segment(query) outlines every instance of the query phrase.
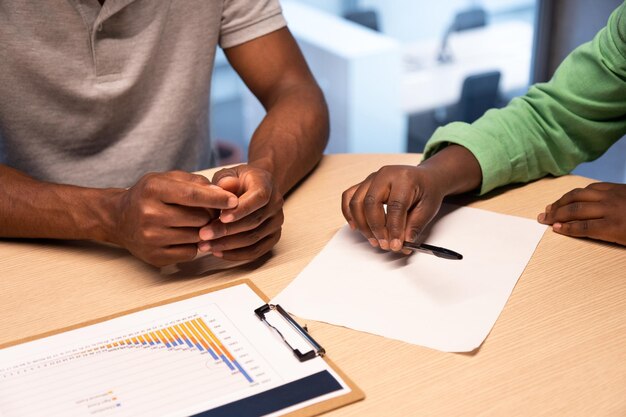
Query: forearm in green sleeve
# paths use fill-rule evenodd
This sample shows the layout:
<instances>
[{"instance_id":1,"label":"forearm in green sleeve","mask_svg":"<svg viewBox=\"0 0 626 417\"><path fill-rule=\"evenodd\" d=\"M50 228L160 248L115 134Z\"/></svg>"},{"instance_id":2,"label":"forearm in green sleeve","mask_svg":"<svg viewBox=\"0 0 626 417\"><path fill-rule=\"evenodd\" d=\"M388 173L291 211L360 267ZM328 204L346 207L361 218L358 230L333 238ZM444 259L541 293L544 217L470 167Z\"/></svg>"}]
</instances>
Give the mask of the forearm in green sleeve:
<instances>
[{"instance_id":1,"label":"forearm in green sleeve","mask_svg":"<svg viewBox=\"0 0 626 417\"><path fill-rule=\"evenodd\" d=\"M626 65L622 18L624 11L623 5L612 14L608 26L596 35L593 41L578 48L563 62L550 82L533 86L525 96L515 99L505 109L491 110L471 125L463 123L453 123L437 130L427 145L424 158L430 157L449 143L456 143L465 147L473 153L480 163L483 176L481 194L506 183L525 182L547 175L562 175L569 172L580 163L597 158L626 132Z\"/></svg>"}]
</instances>

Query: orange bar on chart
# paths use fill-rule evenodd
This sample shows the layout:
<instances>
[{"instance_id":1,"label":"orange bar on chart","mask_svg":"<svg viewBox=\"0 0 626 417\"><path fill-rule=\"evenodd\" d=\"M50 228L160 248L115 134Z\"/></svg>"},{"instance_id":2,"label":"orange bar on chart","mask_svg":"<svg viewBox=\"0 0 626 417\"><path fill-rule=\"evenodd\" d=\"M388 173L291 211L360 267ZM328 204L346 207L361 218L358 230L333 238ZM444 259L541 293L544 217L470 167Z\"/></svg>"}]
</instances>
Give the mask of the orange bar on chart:
<instances>
[{"instance_id":1,"label":"orange bar on chart","mask_svg":"<svg viewBox=\"0 0 626 417\"><path fill-rule=\"evenodd\" d=\"M195 326L198 330L209 343L214 352L218 355L218 356L223 354L222 353L220 349L214 344L210 336L198 323L199 319L196 319L192 321L192 325Z\"/></svg>"},{"instance_id":2,"label":"orange bar on chart","mask_svg":"<svg viewBox=\"0 0 626 417\"><path fill-rule=\"evenodd\" d=\"M171 343L161 330L156 330L155 332L160 341L163 345L167 345L171 344Z\"/></svg>"},{"instance_id":3,"label":"orange bar on chart","mask_svg":"<svg viewBox=\"0 0 626 417\"><path fill-rule=\"evenodd\" d=\"M179 325L174 325L174 327L180 336L184 338L184 339L190 347L193 347L193 344L195 344L195 342L192 337L190 337L184 329Z\"/></svg>"},{"instance_id":4,"label":"orange bar on chart","mask_svg":"<svg viewBox=\"0 0 626 417\"><path fill-rule=\"evenodd\" d=\"M174 339L181 345L183 345L185 344L185 340L183 336L178 333L177 329L173 326L163 329L170 334L171 334Z\"/></svg>"},{"instance_id":5,"label":"orange bar on chart","mask_svg":"<svg viewBox=\"0 0 626 417\"><path fill-rule=\"evenodd\" d=\"M160 330L165 336L169 342L171 344L176 345L178 341L177 342L177 337L174 335L172 331L169 330L172 328L165 328L161 330Z\"/></svg>"},{"instance_id":6,"label":"orange bar on chart","mask_svg":"<svg viewBox=\"0 0 626 417\"><path fill-rule=\"evenodd\" d=\"M191 331L186 325L184 322L180 324L180 326L191 341L197 348L201 346L199 342L196 337L195 337Z\"/></svg>"},{"instance_id":7,"label":"orange bar on chart","mask_svg":"<svg viewBox=\"0 0 626 417\"><path fill-rule=\"evenodd\" d=\"M236 360L234 358L230 353L223 345L221 342L210 329L206 323L202 320L201 319L197 319L202 327L217 344L224 353L231 361L232 361Z\"/></svg>"},{"instance_id":8,"label":"orange bar on chart","mask_svg":"<svg viewBox=\"0 0 626 417\"><path fill-rule=\"evenodd\" d=\"M208 351L209 349L209 345L193 326L188 322L186 322L182 324L185 325L193 334L204 348Z\"/></svg>"},{"instance_id":9,"label":"orange bar on chart","mask_svg":"<svg viewBox=\"0 0 626 417\"><path fill-rule=\"evenodd\" d=\"M156 343L151 337L149 333L145 333L143 336L147 343L151 345L154 345Z\"/></svg>"},{"instance_id":10,"label":"orange bar on chart","mask_svg":"<svg viewBox=\"0 0 626 417\"><path fill-rule=\"evenodd\" d=\"M157 344L162 343L158 336L154 333L156 332L149 332L150 336L156 345Z\"/></svg>"}]
</instances>

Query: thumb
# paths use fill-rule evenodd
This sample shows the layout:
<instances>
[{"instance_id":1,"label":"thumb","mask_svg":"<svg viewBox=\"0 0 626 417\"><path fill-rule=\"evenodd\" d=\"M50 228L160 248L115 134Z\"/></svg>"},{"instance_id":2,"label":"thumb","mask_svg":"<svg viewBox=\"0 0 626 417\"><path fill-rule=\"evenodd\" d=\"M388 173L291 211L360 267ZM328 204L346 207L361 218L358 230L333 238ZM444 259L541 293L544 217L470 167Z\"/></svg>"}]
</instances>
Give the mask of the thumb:
<instances>
[{"instance_id":1,"label":"thumb","mask_svg":"<svg viewBox=\"0 0 626 417\"><path fill-rule=\"evenodd\" d=\"M227 168L219 171L215 174L212 180L213 184L218 186L225 190L230 192L236 195L240 195L240 183L237 171L231 168Z\"/></svg>"}]
</instances>

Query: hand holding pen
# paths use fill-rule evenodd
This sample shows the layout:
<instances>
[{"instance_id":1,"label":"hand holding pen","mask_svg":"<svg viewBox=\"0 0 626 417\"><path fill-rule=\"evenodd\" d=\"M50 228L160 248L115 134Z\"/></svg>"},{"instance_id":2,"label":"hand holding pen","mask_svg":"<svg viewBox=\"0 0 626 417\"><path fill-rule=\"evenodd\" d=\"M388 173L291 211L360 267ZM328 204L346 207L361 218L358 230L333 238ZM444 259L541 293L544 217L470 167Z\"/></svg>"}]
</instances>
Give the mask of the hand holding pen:
<instances>
[{"instance_id":1,"label":"hand holding pen","mask_svg":"<svg viewBox=\"0 0 626 417\"><path fill-rule=\"evenodd\" d=\"M386 166L371 174L362 182L347 189L342 196L342 212L351 228L358 231L366 237L372 246L408 255L414 250L424 251L450 259L461 259L459 255L447 249L422 244L411 248L419 239L421 233L437 214L445 196L471 190L479 186L481 177L479 165L471 153L464 148L457 145L450 145L418 166Z\"/></svg>"}]
</instances>

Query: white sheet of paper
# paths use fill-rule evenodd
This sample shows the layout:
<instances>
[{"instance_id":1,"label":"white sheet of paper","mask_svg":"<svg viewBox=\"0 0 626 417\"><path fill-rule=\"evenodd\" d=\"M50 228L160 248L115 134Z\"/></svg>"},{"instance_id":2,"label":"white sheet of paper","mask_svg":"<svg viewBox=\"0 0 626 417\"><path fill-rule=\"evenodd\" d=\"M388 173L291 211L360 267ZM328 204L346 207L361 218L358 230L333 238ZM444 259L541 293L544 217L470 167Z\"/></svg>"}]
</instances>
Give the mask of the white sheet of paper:
<instances>
[{"instance_id":1,"label":"white sheet of paper","mask_svg":"<svg viewBox=\"0 0 626 417\"><path fill-rule=\"evenodd\" d=\"M409 256L398 255L373 248L358 232L352 232L347 225L339 230L327 245L284 291L273 300L291 313L303 318L322 321L448 352L468 352L480 346L489 333L547 227L533 220L471 208L444 205L438 217L432 224L425 241L430 244L447 248L463 254L463 260L447 260L425 253L416 252Z\"/></svg>"}]
</instances>

